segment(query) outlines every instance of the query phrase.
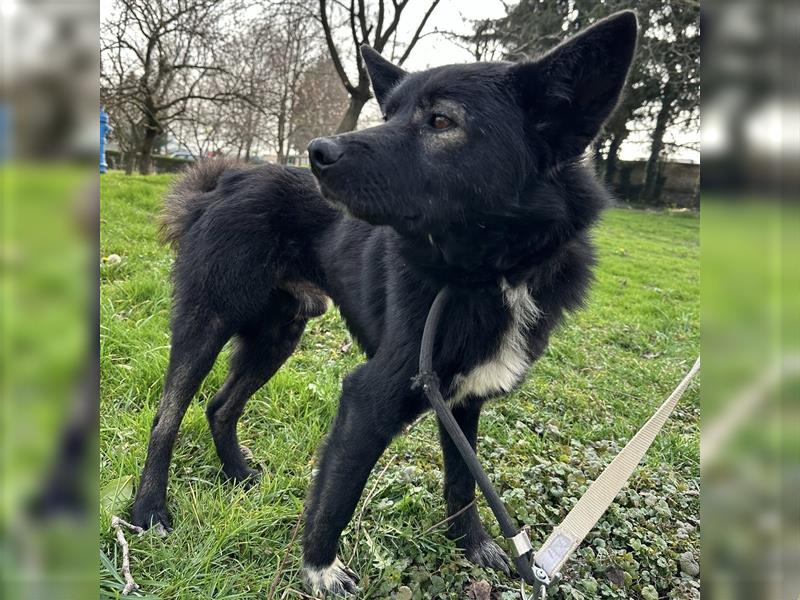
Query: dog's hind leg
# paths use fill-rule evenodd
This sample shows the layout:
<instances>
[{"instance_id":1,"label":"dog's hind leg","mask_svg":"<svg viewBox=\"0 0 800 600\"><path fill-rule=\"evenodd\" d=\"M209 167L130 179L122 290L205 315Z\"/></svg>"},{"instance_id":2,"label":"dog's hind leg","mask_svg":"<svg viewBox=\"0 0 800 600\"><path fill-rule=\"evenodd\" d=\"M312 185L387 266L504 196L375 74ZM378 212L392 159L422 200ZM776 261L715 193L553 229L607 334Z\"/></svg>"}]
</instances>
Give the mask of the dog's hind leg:
<instances>
[{"instance_id":1,"label":"dog's hind leg","mask_svg":"<svg viewBox=\"0 0 800 600\"><path fill-rule=\"evenodd\" d=\"M510 570L508 558L504 552L491 538L485 530L480 520L478 510L474 503L476 488L476 483L449 435L439 422L440 440L443 452L445 472L444 483L444 494L447 507L447 515L451 518L448 529L448 537L455 540L463 550L467 559L476 564L502 571L508 574ZM473 448L477 447L478 424L480 413L480 404L462 404L453 409L453 415Z\"/></svg>"},{"instance_id":2,"label":"dog's hind leg","mask_svg":"<svg viewBox=\"0 0 800 600\"><path fill-rule=\"evenodd\" d=\"M169 469L173 448L181 422L193 396L212 367L221 349L231 334L219 318L201 313L196 310L192 312L176 312L173 317L172 344L164 388L157 412L152 425L146 460L141 476L131 516L133 523L145 528L159 524L168 528L170 524L166 504L166 493Z\"/></svg>"},{"instance_id":3,"label":"dog's hind leg","mask_svg":"<svg viewBox=\"0 0 800 600\"><path fill-rule=\"evenodd\" d=\"M238 442L236 428L248 399L272 377L295 349L301 337L307 320L297 312L298 305L296 299L277 291L263 318L238 331L236 345L232 355L229 374L223 386L208 405L206 412L217 453L222 463L223 472L235 482L251 479L258 475L258 471L248 467Z\"/></svg>"}]
</instances>

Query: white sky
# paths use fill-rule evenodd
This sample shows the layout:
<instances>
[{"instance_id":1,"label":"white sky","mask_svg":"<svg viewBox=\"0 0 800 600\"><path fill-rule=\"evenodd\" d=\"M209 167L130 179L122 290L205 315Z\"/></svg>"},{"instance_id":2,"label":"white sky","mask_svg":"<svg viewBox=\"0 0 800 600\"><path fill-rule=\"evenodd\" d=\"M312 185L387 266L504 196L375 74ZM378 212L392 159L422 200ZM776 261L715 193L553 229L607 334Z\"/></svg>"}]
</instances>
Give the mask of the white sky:
<instances>
[{"instance_id":1,"label":"white sky","mask_svg":"<svg viewBox=\"0 0 800 600\"><path fill-rule=\"evenodd\" d=\"M500 0L442 0L428 21L427 31L436 29L464 33L471 33L471 20L501 17L506 13ZM470 53L440 36L428 36L420 40L404 66L411 70L420 70L438 65L468 62L474 60ZM407 38L411 36L429 3L422 0L412 0L403 16L405 27L401 27Z\"/></svg>"}]
</instances>

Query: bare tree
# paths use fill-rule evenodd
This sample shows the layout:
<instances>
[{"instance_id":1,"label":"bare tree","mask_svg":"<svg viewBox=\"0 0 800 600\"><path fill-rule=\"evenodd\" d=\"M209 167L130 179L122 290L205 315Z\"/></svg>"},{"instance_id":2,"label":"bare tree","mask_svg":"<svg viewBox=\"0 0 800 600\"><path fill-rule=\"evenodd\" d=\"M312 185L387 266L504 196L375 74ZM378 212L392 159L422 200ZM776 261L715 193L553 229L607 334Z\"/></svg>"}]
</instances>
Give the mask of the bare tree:
<instances>
[{"instance_id":1,"label":"bare tree","mask_svg":"<svg viewBox=\"0 0 800 600\"><path fill-rule=\"evenodd\" d=\"M170 124L168 133L197 158L210 156L221 153L228 147L227 122L227 115L223 108L212 102L204 100L195 100L187 104L187 109L175 123Z\"/></svg>"},{"instance_id":2,"label":"bare tree","mask_svg":"<svg viewBox=\"0 0 800 600\"><path fill-rule=\"evenodd\" d=\"M239 97L224 103L194 100L174 135L195 148L235 154L246 161L250 161L258 150L267 148L275 152L278 163L285 164L291 152L295 130L302 119L298 116L302 93L308 95L304 89L307 72L322 56L320 23L309 17L309 1L296 0L292 2L266 3L257 14L246 11L234 16L230 34L221 49L224 71L206 79L199 89L207 89L203 96L213 96L224 89L236 90Z\"/></svg>"},{"instance_id":3,"label":"bare tree","mask_svg":"<svg viewBox=\"0 0 800 600\"><path fill-rule=\"evenodd\" d=\"M684 124L696 123L699 118L700 80L699 7L692 7L679 11L668 5L660 14L659 35L653 46L658 59L654 61L653 70L660 83L658 103L651 138L650 151L645 170L645 179L640 197L655 204L660 201L662 184L661 165L666 144L665 137L671 125L682 118Z\"/></svg>"},{"instance_id":4,"label":"bare tree","mask_svg":"<svg viewBox=\"0 0 800 600\"><path fill-rule=\"evenodd\" d=\"M370 2L366 0L350 0L348 7L344 2L332 2L332 6L325 0L319 0L319 16L332 62L344 88L349 96L349 104L336 132L352 131L356 128L359 116L364 106L371 97L368 75L359 51L361 45L366 44L381 53L390 46L392 57L396 63L402 65L406 60L422 35L428 20L441 0L429 0L429 6L411 36L401 49L396 36L403 13L411 0L391 0L391 8L385 0L377 0ZM356 79L352 80L344 67L343 52L337 44L334 33L340 26L349 30L348 37L349 53L354 54L356 67Z\"/></svg>"},{"instance_id":5,"label":"bare tree","mask_svg":"<svg viewBox=\"0 0 800 600\"><path fill-rule=\"evenodd\" d=\"M190 101L197 99L223 101L238 96L234 91L218 90L209 96L201 91L201 84L209 73L222 70L213 54L220 41L220 26L231 3L227 0L116 0L114 13L102 26L101 38L102 82L109 93L110 105L132 107L125 126L138 130L135 136L138 146L140 174L148 174L151 170L151 155L157 139L187 111Z\"/></svg>"},{"instance_id":6,"label":"bare tree","mask_svg":"<svg viewBox=\"0 0 800 600\"><path fill-rule=\"evenodd\" d=\"M239 90L240 97L220 107L224 124L223 132L228 148L239 158L249 161L264 137L269 137L267 133L274 125L270 122L268 104L272 99L270 88L273 82L272 72L273 54L278 46L273 39L273 12L263 11L254 19L243 12L235 15L231 34L226 39L221 52L224 58L226 69L224 75L228 81L224 87Z\"/></svg>"},{"instance_id":7,"label":"bare tree","mask_svg":"<svg viewBox=\"0 0 800 600\"><path fill-rule=\"evenodd\" d=\"M127 95L118 93L119 87L127 88L135 85L133 75L122 73L120 81L113 87L101 86L100 93L101 102L105 107L110 116L113 127L109 138L117 143L120 149L125 171L128 175L132 174L136 166L136 157L141 144L141 135L143 131L143 115L137 104L132 101Z\"/></svg>"},{"instance_id":8,"label":"bare tree","mask_svg":"<svg viewBox=\"0 0 800 600\"><path fill-rule=\"evenodd\" d=\"M285 165L289 153L291 141L298 123L297 115L302 83L305 75L318 56L316 42L319 32L315 21L308 19L307 14L302 8L289 3L284 5L273 26L272 47L269 56L271 79L269 94L265 104L267 116L274 122L272 145L275 149L278 162Z\"/></svg>"},{"instance_id":9,"label":"bare tree","mask_svg":"<svg viewBox=\"0 0 800 600\"><path fill-rule=\"evenodd\" d=\"M304 75L296 104L296 123L291 142L295 150L302 151L312 139L335 132L348 101L348 95L342 86L332 62L326 54L319 57Z\"/></svg>"}]
</instances>

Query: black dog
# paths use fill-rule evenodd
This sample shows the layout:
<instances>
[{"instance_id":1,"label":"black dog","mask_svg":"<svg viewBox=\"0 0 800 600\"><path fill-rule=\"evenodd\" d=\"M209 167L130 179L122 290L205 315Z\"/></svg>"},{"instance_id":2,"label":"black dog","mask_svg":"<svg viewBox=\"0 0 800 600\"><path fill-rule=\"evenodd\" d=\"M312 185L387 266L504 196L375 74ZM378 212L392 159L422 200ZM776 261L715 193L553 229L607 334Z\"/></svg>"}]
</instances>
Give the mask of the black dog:
<instances>
[{"instance_id":1,"label":"black dog","mask_svg":"<svg viewBox=\"0 0 800 600\"><path fill-rule=\"evenodd\" d=\"M309 149L313 172L269 166L249 170L228 162L202 163L178 183L167 200L162 233L176 248L170 362L133 510L133 521L138 525L167 524L166 487L172 449L183 414L227 339L236 338L228 378L206 409L211 431L225 474L238 482L254 476L237 443L236 426L249 397L273 375L296 347L307 320L324 312L330 296L369 359L344 380L339 410L319 458L319 470L307 502L304 539L305 576L313 590L345 594L355 591L355 575L337 559L338 538L351 517L373 466L400 428L428 408L422 392L412 388L425 318L436 292L447 284L454 289L435 347L434 365L464 433L475 445L481 404L488 398L514 389L546 347L550 333L567 311L581 306L594 260L588 232L608 198L581 157L618 101L636 45L637 25L634 13L625 11L599 23L534 62L452 65L410 75L365 47L362 51L386 123L370 129L311 142ZM508 572L507 556L485 531L474 506L451 521L449 531L472 561ZM445 468L444 492L449 516L473 502L476 485L447 435L441 435Z\"/></svg>"}]
</instances>

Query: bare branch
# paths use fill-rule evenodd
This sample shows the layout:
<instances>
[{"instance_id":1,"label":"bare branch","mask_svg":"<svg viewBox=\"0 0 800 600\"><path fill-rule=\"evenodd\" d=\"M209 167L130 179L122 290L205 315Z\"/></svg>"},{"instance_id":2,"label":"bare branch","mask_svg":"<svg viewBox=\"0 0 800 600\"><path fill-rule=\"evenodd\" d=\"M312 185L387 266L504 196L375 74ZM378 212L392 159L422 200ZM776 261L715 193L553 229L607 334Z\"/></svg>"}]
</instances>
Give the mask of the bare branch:
<instances>
[{"instance_id":1,"label":"bare branch","mask_svg":"<svg viewBox=\"0 0 800 600\"><path fill-rule=\"evenodd\" d=\"M414 47L417 43L423 30L431 15L439 3L440 0L433 0L429 8L420 22L416 30L408 44L404 52L397 62L402 65L409 56Z\"/></svg>"},{"instance_id":2,"label":"bare branch","mask_svg":"<svg viewBox=\"0 0 800 600\"><path fill-rule=\"evenodd\" d=\"M337 47L333 38L327 11L326 0L320 0L319 4L320 8L320 17L328 49L333 63L337 73L348 93L355 94L355 88L350 81L343 66Z\"/></svg>"}]
</instances>

